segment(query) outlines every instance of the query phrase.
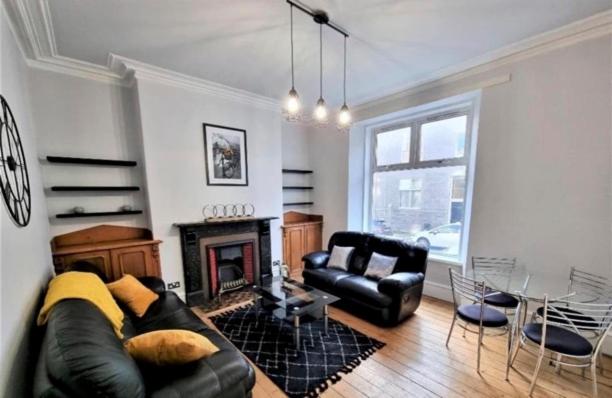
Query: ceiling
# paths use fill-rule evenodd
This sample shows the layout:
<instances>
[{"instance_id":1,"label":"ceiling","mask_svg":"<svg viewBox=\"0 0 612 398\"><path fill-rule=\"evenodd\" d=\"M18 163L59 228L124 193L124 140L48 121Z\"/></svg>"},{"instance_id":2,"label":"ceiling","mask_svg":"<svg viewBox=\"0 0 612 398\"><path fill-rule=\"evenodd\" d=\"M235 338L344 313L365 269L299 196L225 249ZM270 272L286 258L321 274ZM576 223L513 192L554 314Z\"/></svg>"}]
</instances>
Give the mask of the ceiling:
<instances>
[{"instance_id":1,"label":"ceiling","mask_svg":"<svg viewBox=\"0 0 612 398\"><path fill-rule=\"evenodd\" d=\"M49 6L57 50L60 55L105 66L111 52L125 57L277 99L283 98L290 88L289 27L289 6L283 0L49 0ZM349 61L348 92L349 105L395 92L444 68L459 64L499 48L612 8L612 0L330 0L302 0L312 8L326 10L333 22L348 30L351 36L348 42ZM318 97L318 26L306 15L295 10L296 88L305 102L315 102ZM324 96L330 104L342 103L342 36L329 29L324 29Z\"/></svg>"}]
</instances>

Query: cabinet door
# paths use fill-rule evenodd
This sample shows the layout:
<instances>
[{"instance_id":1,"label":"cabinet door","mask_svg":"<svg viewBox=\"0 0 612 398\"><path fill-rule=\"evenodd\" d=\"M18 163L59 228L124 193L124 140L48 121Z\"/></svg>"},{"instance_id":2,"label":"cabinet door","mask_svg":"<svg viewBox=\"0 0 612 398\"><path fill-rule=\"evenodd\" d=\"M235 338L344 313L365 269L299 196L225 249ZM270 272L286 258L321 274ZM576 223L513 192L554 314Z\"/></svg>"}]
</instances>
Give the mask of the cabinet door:
<instances>
[{"instance_id":1,"label":"cabinet door","mask_svg":"<svg viewBox=\"0 0 612 398\"><path fill-rule=\"evenodd\" d=\"M305 226L305 252L306 254L322 250L322 224L311 224Z\"/></svg>"},{"instance_id":2,"label":"cabinet door","mask_svg":"<svg viewBox=\"0 0 612 398\"><path fill-rule=\"evenodd\" d=\"M106 250L102 250L100 251L95 251L83 253L69 254L61 257L62 269L56 266L56 273L60 273L64 271L65 268L78 261L86 261L97 267L106 276L108 280L113 280L110 251Z\"/></svg>"},{"instance_id":3,"label":"cabinet door","mask_svg":"<svg viewBox=\"0 0 612 398\"><path fill-rule=\"evenodd\" d=\"M111 250L112 268L114 279L119 279L125 274L130 274L136 277L147 276L159 276L159 269L157 260L154 255L153 246L149 245L138 246L114 249Z\"/></svg>"},{"instance_id":4,"label":"cabinet door","mask_svg":"<svg viewBox=\"0 0 612 398\"><path fill-rule=\"evenodd\" d=\"M300 226L292 228L286 230L287 236L288 248L288 252L286 256L288 260L287 264L288 264L291 273L298 272L302 267L302 258L305 253L304 242L304 228Z\"/></svg>"}]
</instances>

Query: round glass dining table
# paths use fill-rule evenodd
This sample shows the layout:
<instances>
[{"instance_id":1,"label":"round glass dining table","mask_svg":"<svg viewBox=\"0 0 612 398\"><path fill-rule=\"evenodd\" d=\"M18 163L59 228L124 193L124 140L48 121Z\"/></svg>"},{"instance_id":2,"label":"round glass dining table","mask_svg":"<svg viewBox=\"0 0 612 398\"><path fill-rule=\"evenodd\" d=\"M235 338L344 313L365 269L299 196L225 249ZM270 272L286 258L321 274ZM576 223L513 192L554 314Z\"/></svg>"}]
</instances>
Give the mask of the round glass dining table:
<instances>
[{"instance_id":1,"label":"round glass dining table","mask_svg":"<svg viewBox=\"0 0 612 398\"><path fill-rule=\"evenodd\" d=\"M529 303L533 303L538 307L542 305L546 294L551 302L558 300L564 300L582 302L593 302L597 300L595 296L590 296L585 292L572 291L569 282L569 273L546 274L536 271L532 271L521 265L517 265L513 269L491 271L490 269L482 270L477 268L468 270L466 276L476 281L485 283L486 288L495 291L486 295L502 292L511 295L519 299L519 304L515 311L509 332L507 361L506 368L506 380L508 377L511 354L515 349L520 337L519 333L527 317Z\"/></svg>"}]
</instances>

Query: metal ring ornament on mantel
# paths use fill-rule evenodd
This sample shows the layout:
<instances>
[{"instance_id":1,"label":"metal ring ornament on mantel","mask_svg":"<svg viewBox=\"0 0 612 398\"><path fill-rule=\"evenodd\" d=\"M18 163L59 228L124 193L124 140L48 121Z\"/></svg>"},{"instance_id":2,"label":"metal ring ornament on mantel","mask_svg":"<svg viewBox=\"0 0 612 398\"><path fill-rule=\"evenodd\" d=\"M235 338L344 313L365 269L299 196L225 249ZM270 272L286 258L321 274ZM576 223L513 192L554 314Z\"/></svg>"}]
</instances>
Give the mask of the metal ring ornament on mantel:
<instances>
[{"instance_id":1,"label":"metal ring ornament on mantel","mask_svg":"<svg viewBox=\"0 0 612 398\"><path fill-rule=\"evenodd\" d=\"M205 219L235 218L250 217L254 216L255 210L255 206L250 203L245 203L241 204L209 204L205 205L202 209L202 213Z\"/></svg>"}]
</instances>

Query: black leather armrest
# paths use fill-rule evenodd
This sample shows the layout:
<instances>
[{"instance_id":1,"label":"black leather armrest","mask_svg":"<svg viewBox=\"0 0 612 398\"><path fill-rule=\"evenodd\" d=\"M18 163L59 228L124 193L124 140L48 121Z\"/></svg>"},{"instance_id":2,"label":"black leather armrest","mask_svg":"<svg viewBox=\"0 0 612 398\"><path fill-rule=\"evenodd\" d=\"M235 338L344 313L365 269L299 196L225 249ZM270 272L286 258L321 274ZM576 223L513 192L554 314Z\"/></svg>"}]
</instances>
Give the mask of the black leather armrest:
<instances>
[{"instance_id":1,"label":"black leather armrest","mask_svg":"<svg viewBox=\"0 0 612 398\"><path fill-rule=\"evenodd\" d=\"M164 281L161 279L157 277L153 276L147 276L143 277L138 277L137 279L144 285L151 290L158 294L162 293L166 290Z\"/></svg>"},{"instance_id":2,"label":"black leather armrest","mask_svg":"<svg viewBox=\"0 0 612 398\"><path fill-rule=\"evenodd\" d=\"M423 283L425 274L421 273L399 272L391 275L380 280L378 284L378 288L379 292L386 294L392 297L396 297L401 296L404 291L412 287Z\"/></svg>"},{"instance_id":3,"label":"black leather armrest","mask_svg":"<svg viewBox=\"0 0 612 398\"><path fill-rule=\"evenodd\" d=\"M326 267L330 254L326 251L319 251L311 253L301 257L305 264L305 268L310 269L316 269Z\"/></svg>"}]
</instances>

